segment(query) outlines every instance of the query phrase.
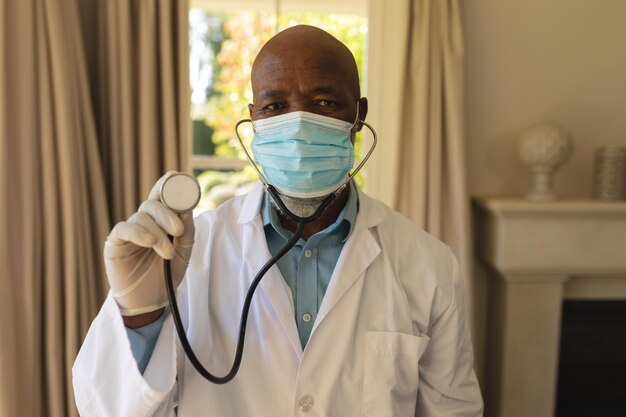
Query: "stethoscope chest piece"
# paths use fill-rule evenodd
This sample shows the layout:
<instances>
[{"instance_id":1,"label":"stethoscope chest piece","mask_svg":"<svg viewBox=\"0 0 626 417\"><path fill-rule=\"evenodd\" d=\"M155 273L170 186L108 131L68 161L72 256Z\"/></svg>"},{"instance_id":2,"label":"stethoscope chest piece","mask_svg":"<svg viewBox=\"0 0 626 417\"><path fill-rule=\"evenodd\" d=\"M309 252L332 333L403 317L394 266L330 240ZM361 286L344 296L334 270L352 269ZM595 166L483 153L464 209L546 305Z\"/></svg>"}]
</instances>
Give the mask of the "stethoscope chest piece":
<instances>
[{"instance_id":1,"label":"stethoscope chest piece","mask_svg":"<svg viewBox=\"0 0 626 417\"><path fill-rule=\"evenodd\" d=\"M160 198L162 203L169 208L176 212L183 212L193 209L199 202L201 194L200 186L197 180L192 176L185 173L175 173L167 178L162 185L160 191Z\"/></svg>"}]
</instances>

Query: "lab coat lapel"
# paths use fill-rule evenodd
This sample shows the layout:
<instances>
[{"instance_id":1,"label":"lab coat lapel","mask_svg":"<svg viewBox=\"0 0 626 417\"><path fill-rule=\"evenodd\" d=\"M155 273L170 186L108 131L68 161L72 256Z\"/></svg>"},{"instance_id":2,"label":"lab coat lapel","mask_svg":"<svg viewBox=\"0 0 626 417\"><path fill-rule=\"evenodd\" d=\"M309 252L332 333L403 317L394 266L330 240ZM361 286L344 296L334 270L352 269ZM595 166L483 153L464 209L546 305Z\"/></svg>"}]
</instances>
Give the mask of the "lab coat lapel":
<instances>
[{"instance_id":1,"label":"lab coat lapel","mask_svg":"<svg viewBox=\"0 0 626 417\"><path fill-rule=\"evenodd\" d=\"M262 294L272 307L278 318L284 331L288 338L298 358L302 358L303 350L299 337L295 319L295 310L293 304L293 298L285 281L277 266L275 264L259 284ZM267 261L271 257L266 245ZM260 269L263 265L260 265L256 270Z\"/></svg>"},{"instance_id":2,"label":"lab coat lapel","mask_svg":"<svg viewBox=\"0 0 626 417\"><path fill-rule=\"evenodd\" d=\"M271 257L267 244L260 213L260 208L263 191L263 186L259 182L248 195L240 213L239 222L245 230L242 246L244 260L250 273L248 286L253 280L255 275ZM263 297L264 302L269 303L276 315L297 356L301 358L303 352L296 325L294 315L293 299L289 291L288 287L277 266L275 264L261 281L253 299Z\"/></svg>"},{"instance_id":3,"label":"lab coat lapel","mask_svg":"<svg viewBox=\"0 0 626 417\"><path fill-rule=\"evenodd\" d=\"M381 213L370 203L370 199L359 190L359 213L352 234L346 242L338 260L320 307L312 333L319 326L324 319L337 304L349 289L358 281L365 276L366 270L382 251L372 233L374 228L382 219Z\"/></svg>"}]
</instances>

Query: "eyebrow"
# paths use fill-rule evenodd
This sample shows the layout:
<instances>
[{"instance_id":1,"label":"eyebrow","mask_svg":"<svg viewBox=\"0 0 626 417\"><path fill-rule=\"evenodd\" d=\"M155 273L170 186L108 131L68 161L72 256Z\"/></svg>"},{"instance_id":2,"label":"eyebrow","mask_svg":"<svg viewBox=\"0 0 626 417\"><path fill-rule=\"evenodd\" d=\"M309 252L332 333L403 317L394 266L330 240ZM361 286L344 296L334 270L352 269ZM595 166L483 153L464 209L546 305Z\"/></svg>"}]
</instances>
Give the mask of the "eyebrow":
<instances>
[{"instance_id":1,"label":"eyebrow","mask_svg":"<svg viewBox=\"0 0 626 417\"><path fill-rule=\"evenodd\" d=\"M265 92L261 95L261 99L264 100L272 98L279 96L284 95L285 91L280 89L273 89Z\"/></svg>"},{"instance_id":2,"label":"eyebrow","mask_svg":"<svg viewBox=\"0 0 626 417\"><path fill-rule=\"evenodd\" d=\"M335 96L339 95L338 90L332 87L317 87L308 91L307 94L327 94ZM285 90L281 89L271 89L261 94L261 99L262 101L285 95Z\"/></svg>"},{"instance_id":3,"label":"eyebrow","mask_svg":"<svg viewBox=\"0 0 626 417\"><path fill-rule=\"evenodd\" d=\"M334 88L330 87L318 87L311 90L310 93L317 94L321 94L338 95L338 90Z\"/></svg>"}]
</instances>

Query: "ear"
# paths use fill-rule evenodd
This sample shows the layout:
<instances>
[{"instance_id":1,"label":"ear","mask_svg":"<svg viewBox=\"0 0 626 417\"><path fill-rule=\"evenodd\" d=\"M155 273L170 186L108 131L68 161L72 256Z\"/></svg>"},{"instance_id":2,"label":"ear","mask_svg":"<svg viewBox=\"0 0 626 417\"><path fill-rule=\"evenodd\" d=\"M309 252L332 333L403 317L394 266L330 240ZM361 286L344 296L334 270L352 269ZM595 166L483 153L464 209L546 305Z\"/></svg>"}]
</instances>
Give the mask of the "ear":
<instances>
[{"instance_id":1,"label":"ear","mask_svg":"<svg viewBox=\"0 0 626 417\"><path fill-rule=\"evenodd\" d=\"M358 101L358 113L359 111L358 120L361 121L365 121L368 111L368 102L366 97L361 97ZM356 131L361 131L362 127L363 127L362 123L358 122L356 126Z\"/></svg>"},{"instance_id":2,"label":"ear","mask_svg":"<svg viewBox=\"0 0 626 417\"><path fill-rule=\"evenodd\" d=\"M366 97L361 97L359 100L359 119L364 122L368 113L368 101Z\"/></svg>"},{"instance_id":3,"label":"ear","mask_svg":"<svg viewBox=\"0 0 626 417\"><path fill-rule=\"evenodd\" d=\"M254 108L254 105L251 103L249 103L248 105L249 115L251 119L252 117L253 112Z\"/></svg>"}]
</instances>

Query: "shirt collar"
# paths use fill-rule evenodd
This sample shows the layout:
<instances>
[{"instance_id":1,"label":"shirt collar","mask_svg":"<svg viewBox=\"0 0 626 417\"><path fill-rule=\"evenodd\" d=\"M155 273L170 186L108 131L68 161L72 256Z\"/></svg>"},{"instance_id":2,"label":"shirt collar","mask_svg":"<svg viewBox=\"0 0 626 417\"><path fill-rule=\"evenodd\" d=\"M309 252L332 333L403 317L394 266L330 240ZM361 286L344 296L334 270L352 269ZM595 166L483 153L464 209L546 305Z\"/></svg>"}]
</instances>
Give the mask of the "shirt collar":
<instances>
[{"instance_id":1,"label":"shirt collar","mask_svg":"<svg viewBox=\"0 0 626 417\"><path fill-rule=\"evenodd\" d=\"M353 229L355 223L358 210L358 192L354 180L349 183L350 189L348 199L345 206L338 216L335 222L322 231L322 232L335 230L341 223L346 222L348 226L347 230L341 241L345 242L350 235ZM276 210L270 201L269 193L265 190L261 206L261 214L264 227L270 226L287 240L289 237L285 235L285 231L281 224Z\"/></svg>"}]
</instances>

